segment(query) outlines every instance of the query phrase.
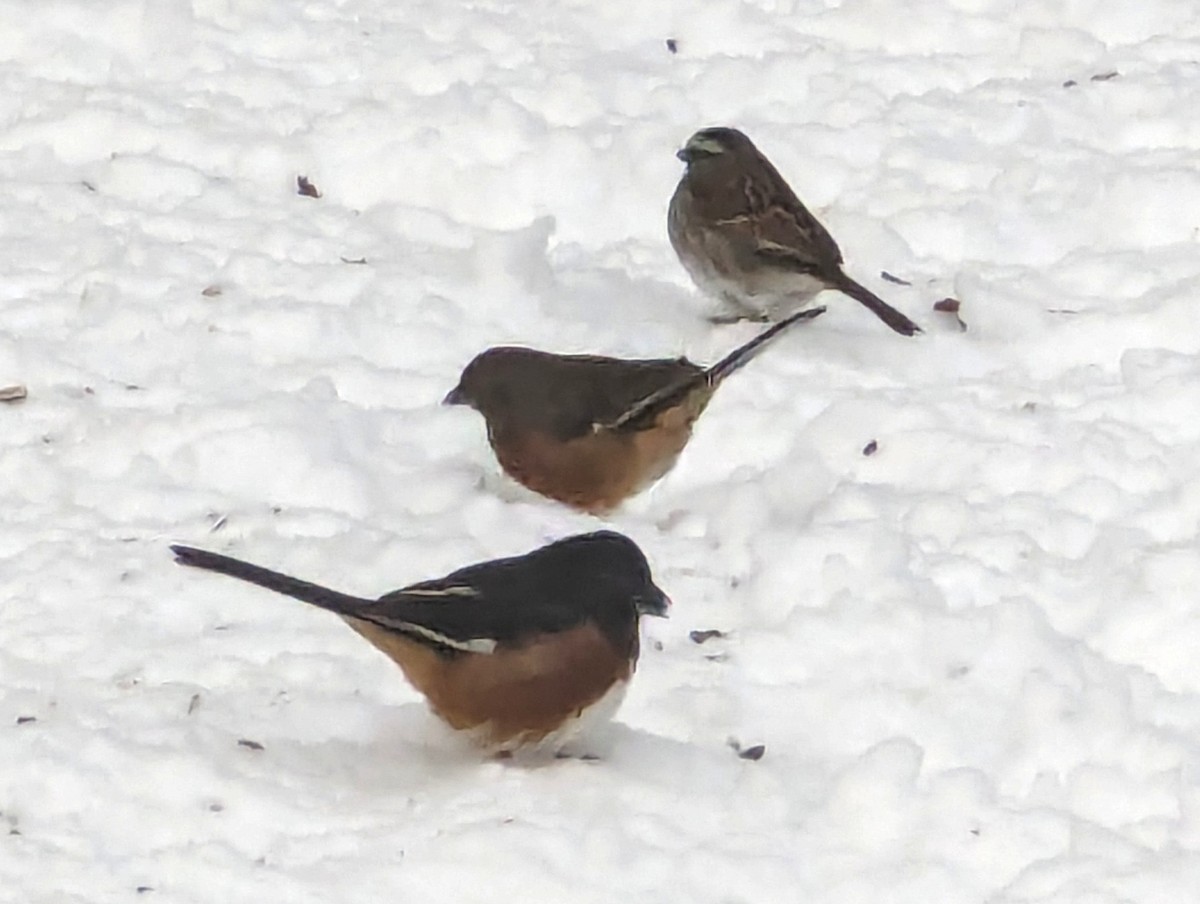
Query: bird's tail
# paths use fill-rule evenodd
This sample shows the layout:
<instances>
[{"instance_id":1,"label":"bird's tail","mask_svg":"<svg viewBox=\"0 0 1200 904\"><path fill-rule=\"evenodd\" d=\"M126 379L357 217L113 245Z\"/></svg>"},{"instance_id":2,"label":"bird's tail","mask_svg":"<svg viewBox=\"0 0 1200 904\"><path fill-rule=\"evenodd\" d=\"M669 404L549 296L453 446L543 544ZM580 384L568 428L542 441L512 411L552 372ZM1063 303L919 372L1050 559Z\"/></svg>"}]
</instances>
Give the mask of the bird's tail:
<instances>
[{"instance_id":1,"label":"bird's tail","mask_svg":"<svg viewBox=\"0 0 1200 904\"><path fill-rule=\"evenodd\" d=\"M765 345L791 326L800 321L810 320L824 313L827 309L822 306L800 311L790 315L762 332L749 341L735 349L715 364L706 369L705 377L709 385L715 388L725 378L748 363Z\"/></svg>"},{"instance_id":2,"label":"bird's tail","mask_svg":"<svg viewBox=\"0 0 1200 904\"><path fill-rule=\"evenodd\" d=\"M748 342L739 347L712 366L692 376L683 378L660 389L643 398L627 409L616 420L600 426L610 430L635 429L651 421L661 412L674 407L699 390L703 390L696 413L698 414L722 380L749 362L762 347L785 330L799 321L812 319L826 311L824 306L798 312L773 325Z\"/></svg>"},{"instance_id":3,"label":"bird's tail","mask_svg":"<svg viewBox=\"0 0 1200 904\"><path fill-rule=\"evenodd\" d=\"M871 311L894 331L907 337L922 332L921 328L904 314L889 305L869 290L844 274L842 279L833 287L861 303Z\"/></svg>"},{"instance_id":4,"label":"bird's tail","mask_svg":"<svg viewBox=\"0 0 1200 904\"><path fill-rule=\"evenodd\" d=\"M182 545L171 545L171 550L175 553L176 561L182 564L224 574L300 600L341 615L355 615L372 601L344 594L325 587L307 582L227 556Z\"/></svg>"}]
</instances>

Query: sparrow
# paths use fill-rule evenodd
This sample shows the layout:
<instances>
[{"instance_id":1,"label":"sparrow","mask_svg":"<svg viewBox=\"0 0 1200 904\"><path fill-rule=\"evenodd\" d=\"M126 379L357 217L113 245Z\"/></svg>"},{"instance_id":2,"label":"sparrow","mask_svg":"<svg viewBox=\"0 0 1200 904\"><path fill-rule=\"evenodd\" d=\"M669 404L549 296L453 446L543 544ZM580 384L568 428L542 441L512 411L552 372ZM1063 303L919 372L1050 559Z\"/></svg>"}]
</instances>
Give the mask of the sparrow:
<instances>
[{"instance_id":1,"label":"sparrow","mask_svg":"<svg viewBox=\"0 0 1200 904\"><path fill-rule=\"evenodd\" d=\"M815 318L826 310L822 307L797 312L772 326L706 369L684 358L640 360L588 355L563 355L522 347L493 347L477 355L464 369L458 384L443 399L444 404L469 406L484 416L490 445L504 473L534 492L594 515L607 513L669 472L692 435L693 426L722 382L747 363L767 343L794 324Z\"/></svg>"},{"instance_id":2,"label":"sparrow","mask_svg":"<svg viewBox=\"0 0 1200 904\"><path fill-rule=\"evenodd\" d=\"M640 615L666 616L670 600L654 581L644 554L630 538L616 532L603 531L566 538L526 554L469 565L441 578L419 582L371 600L353 596L217 553L181 545L170 546L180 564L221 573L300 600L337 614L355 631L395 662L441 720L490 752L503 753L530 747L559 751L590 724L609 718L618 706L638 660Z\"/></svg>"},{"instance_id":3,"label":"sparrow","mask_svg":"<svg viewBox=\"0 0 1200 904\"><path fill-rule=\"evenodd\" d=\"M723 126L698 130L676 154L687 166L668 207L668 236L680 260L701 292L717 298L730 313L714 319L721 323L741 319L774 320L795 310L825 289L837 290L859 301L896 332L910 336L922 331L914 322L842 272L842 253L830 234L805 207L772 164L741 131Z\"/></svg>"}]
</instances>

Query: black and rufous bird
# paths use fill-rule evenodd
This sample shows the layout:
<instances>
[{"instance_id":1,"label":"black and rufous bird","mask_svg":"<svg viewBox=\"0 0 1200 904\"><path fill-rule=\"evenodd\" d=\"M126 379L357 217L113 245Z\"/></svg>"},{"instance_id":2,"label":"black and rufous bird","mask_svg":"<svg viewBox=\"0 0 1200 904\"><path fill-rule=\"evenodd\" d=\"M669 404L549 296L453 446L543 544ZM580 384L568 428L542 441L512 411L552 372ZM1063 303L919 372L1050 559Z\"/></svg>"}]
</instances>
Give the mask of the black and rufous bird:
<instances>
[{"instance_id":1,"label":"black and rufous bird","mask_svg":"<svg viewBox=\"0 0 1200 904\"><path fill-rule=\"evenodd\" d=\"M797 310L826 288L839 291L859 301L896 332L909 336L921 332L918 325L843 272L841 251L834 239L798 198L780 174L744 133L732 128L716 127L696 131L677 155L687 166L668 207L668 236L680 260L700 290L720 301L727 314L718 320L756 319L775 320Z\"/></svg>"},{"instance_id":2,"label":"black and rufous bird","mask_svg":"<svg viewBox=\"0 0 1200 904\"><path fill-rule=\"evenodd\" d=\"M613 714L634 671L639 653L639 616L665 616L670 600L655 584L645 556L631 539L615 532L603 531L566 538L521 556L484 562L459 569L443 578L420 582L375 599L359 598L219 554L185 546L171 546L179 563L232 576L333 612L396 663L441 719L493 753L533 746L560 750L588 725Z\"/></svg>"},{"instance_id":3,"label":"black and rufous bird","mask_svg":"<svg viewBox=\"0 0 1200 904\"><path fill-rule=\"evenodd\" d=\"M746 363L766 343L793 324L819 316L824 307L798 312L769 328L707 369L684 358L636 360L589 355L560 355L523 347L494 347L479 354L466 366L456 387L443 399L446 404L471 406L485 418L489 442L504 472L535 492L592 514L603 514L669 472L692 435L693 426L723 380Z\"/></svg>"}]
</instances>

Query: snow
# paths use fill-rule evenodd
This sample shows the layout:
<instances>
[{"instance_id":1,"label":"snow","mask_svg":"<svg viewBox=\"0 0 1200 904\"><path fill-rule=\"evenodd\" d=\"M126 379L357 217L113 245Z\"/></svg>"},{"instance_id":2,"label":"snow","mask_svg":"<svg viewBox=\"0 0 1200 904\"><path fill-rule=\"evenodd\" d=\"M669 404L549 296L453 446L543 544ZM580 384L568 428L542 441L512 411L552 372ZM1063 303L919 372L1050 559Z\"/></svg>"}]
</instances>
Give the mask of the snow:
<instances>
[{"instance_id":1,"label":"snow","mask_svg":"<svg viewBox=\"0 0 1200 904\"><path fill-rule=\"evenodd\" d=\"M1200 284L1200 11L1188 0L1015 4L1000 0L732 0L558 3L192 0L0 0L0 386L26 384L28 400L0 406L0 899L14 902L446 900L1069 904L1181 904L1200 889L1200 334L1195 322ZM488 345L518 342L558 351L715 360L757 328L713 325L665 239L665 206L681 169L672 152L697 128L718 123L745 129L840 240L849 272L928 327L919 340L900 339L851 301L828 294L829 313L780 341L719 391L675 471L606 522L642 545L674 604L671 620L646 623L641 664L616 720L596 743L602 760L533 765L484 761L447 734L391 665L326 613L172 564L168 541L205 545L353 593L374 594L604 524L530 495L497 473L477 414L437 405L467 361ZM966 332L931 304L958 297ZM761 761L738 759L729 741L766 747ZM698 646L688 632L712 627L727 633ZM323 197L297 195L304 174Z\"/></svg>"}]
</instances>

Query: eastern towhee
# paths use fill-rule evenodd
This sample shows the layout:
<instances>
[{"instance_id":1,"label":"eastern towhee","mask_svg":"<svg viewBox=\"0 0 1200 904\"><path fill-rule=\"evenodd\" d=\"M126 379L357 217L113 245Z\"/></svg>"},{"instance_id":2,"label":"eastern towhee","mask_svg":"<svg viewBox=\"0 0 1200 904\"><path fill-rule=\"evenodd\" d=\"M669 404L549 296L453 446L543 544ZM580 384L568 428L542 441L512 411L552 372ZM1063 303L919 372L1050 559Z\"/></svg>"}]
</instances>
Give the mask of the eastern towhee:
<instances>
[{"instance_id":1,"label":"eastern towhee","mask_svg":"<svg viewBox=\"0 0 1200 904\"><path fill-rule=\"evenodd\" d=\"M639 616L665 616L670 599L655 585L645 556L632 540L615 532L603 531L566 538L521 556L484 562L459 569L443 578L420 582L372 600L351 596L219 554L184 546L171 546L179 563L229 575L332 611L396 663L441 719L491 751L503 752L530 745L558 750L578 734L584 716L607 718L614 712L639 656Z\"/></svg>"},{"instance_id":2,"label":"eastern towhee","mask_svg":"<svg viewBox=\"0 0 1200 904\"><path fill-rule=\"evenodd\" d=\"M825 311L820 307L797 312L767 329L707 369L684 358L635 360L589 355L560 355L522 347L495 347L482 352L466 366L456 387L443 399L445 404L470 406L485 418L489 442L504 472L529 489L583 511L602 515L668 472L691 437L693 425L722 381L749 360L764 344L798 321L812 319Z\"/></svg>"}]
</instances>

